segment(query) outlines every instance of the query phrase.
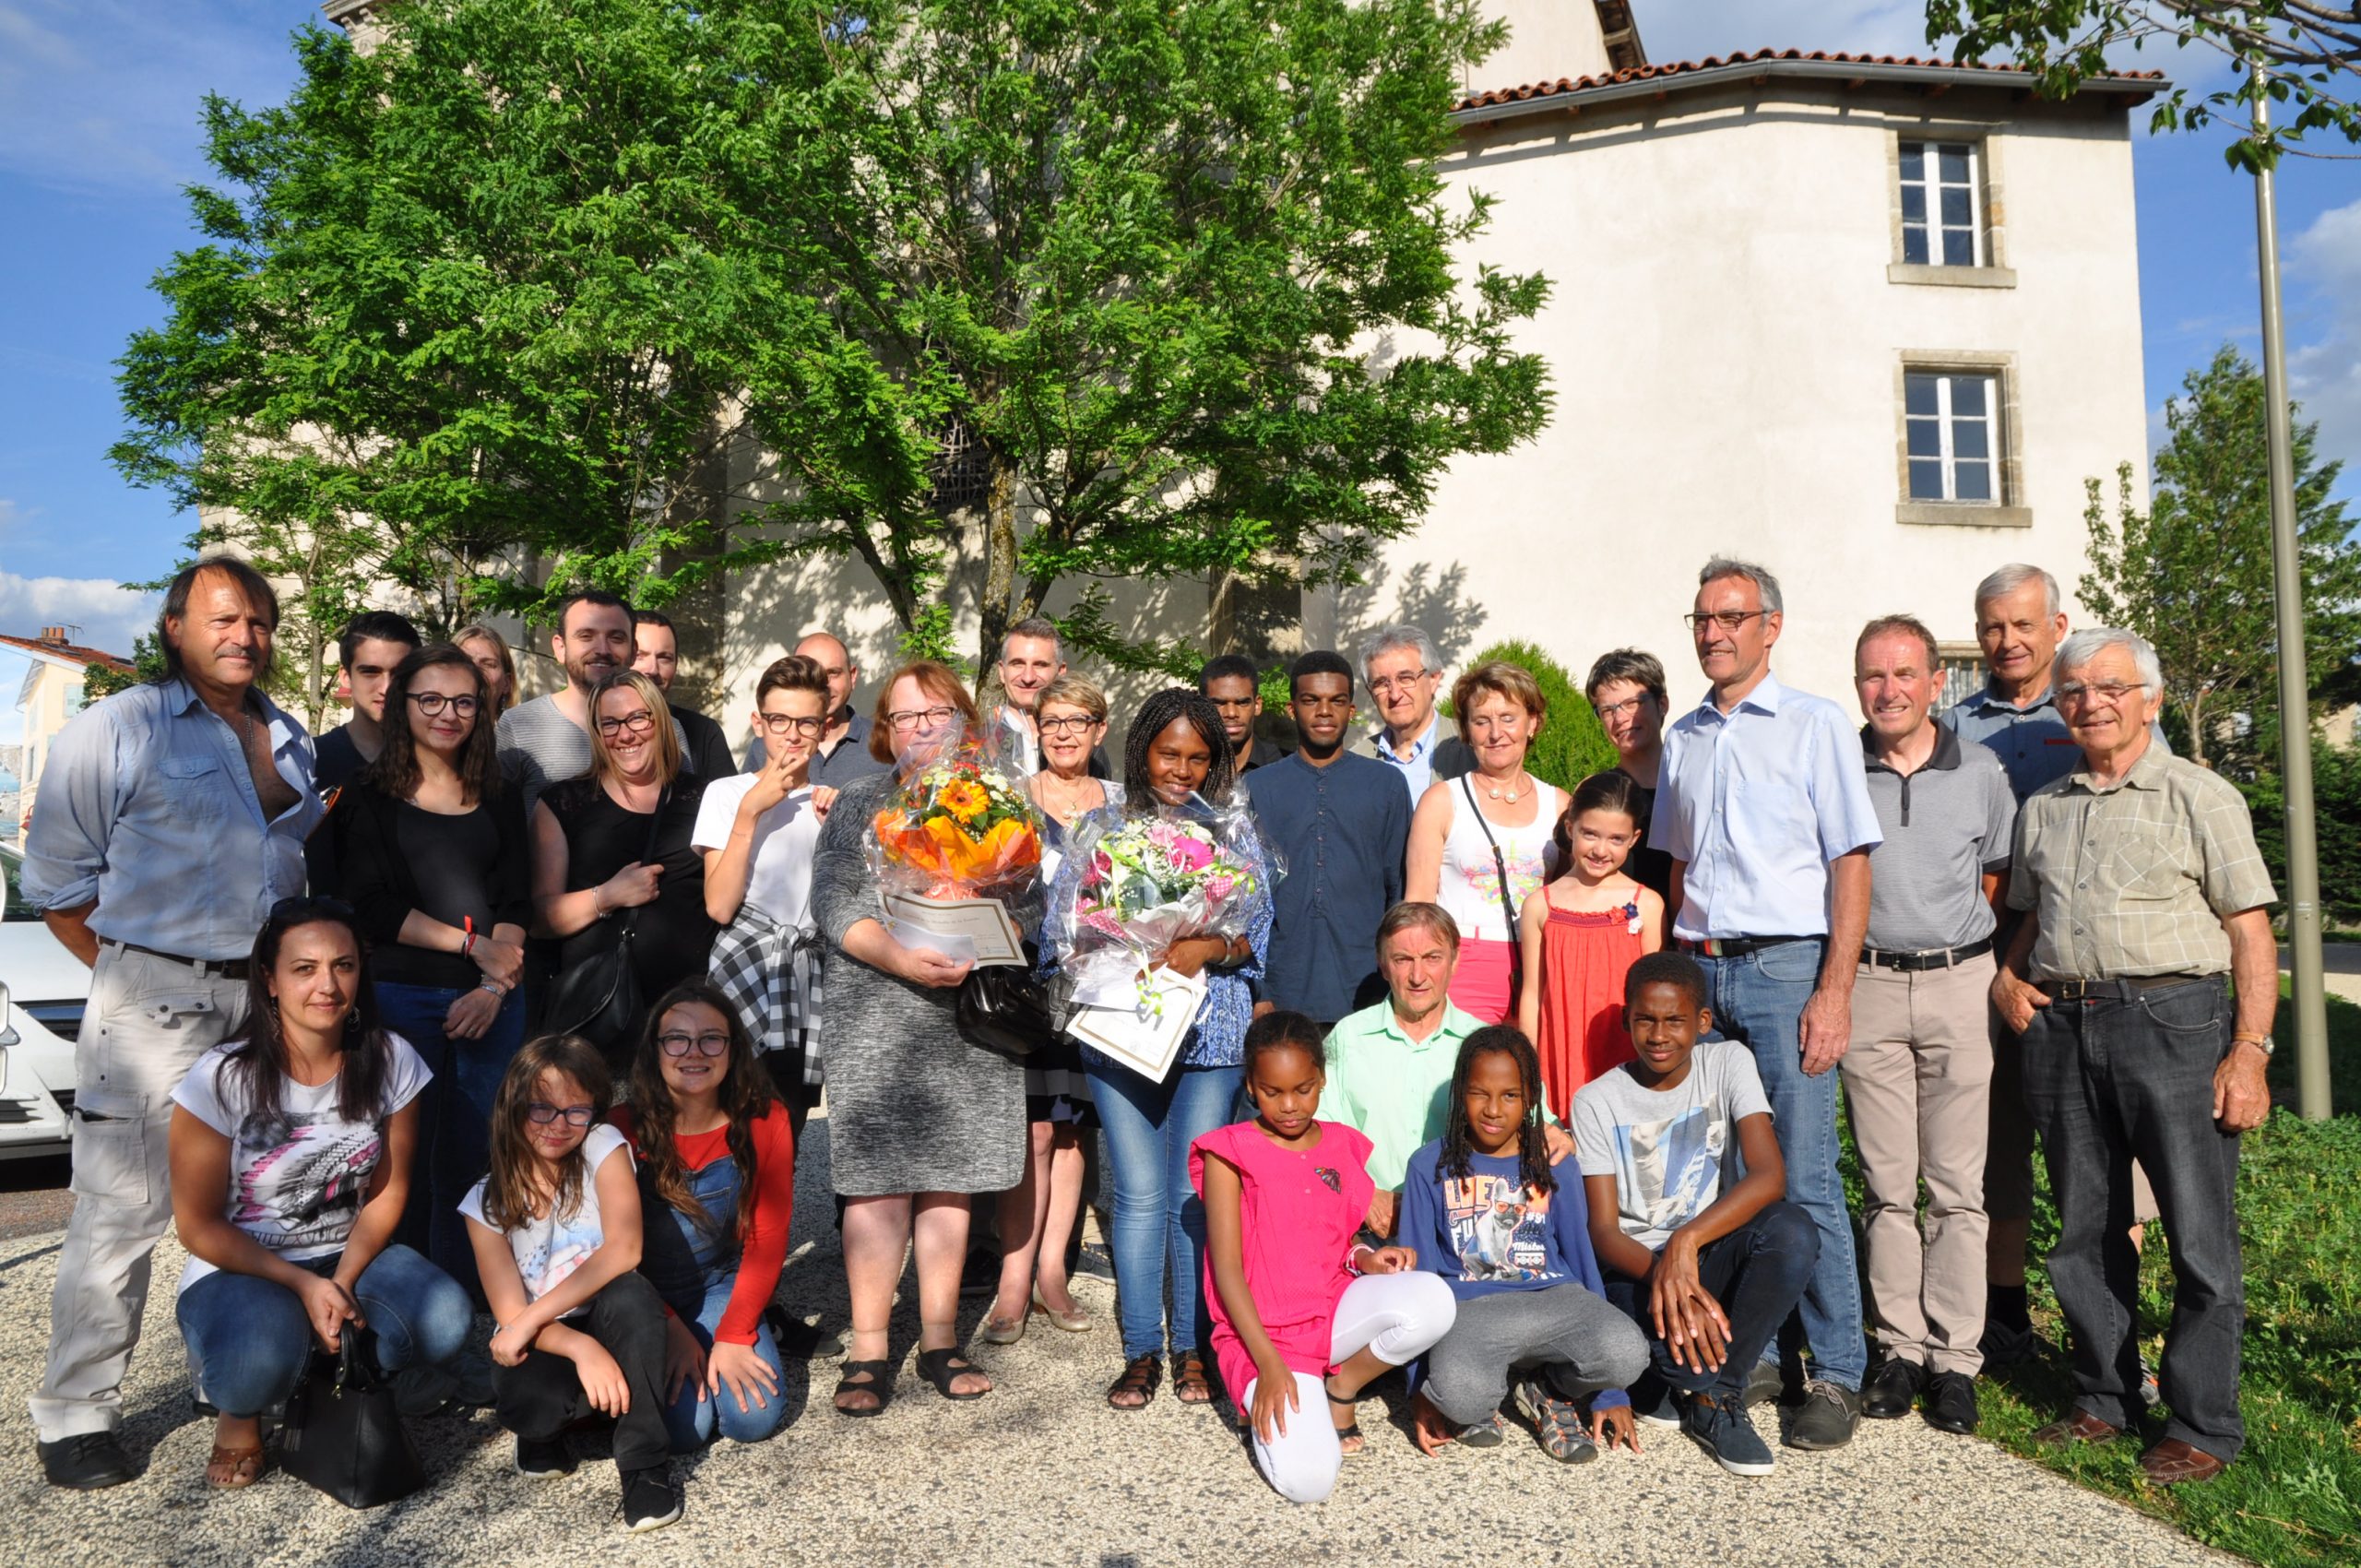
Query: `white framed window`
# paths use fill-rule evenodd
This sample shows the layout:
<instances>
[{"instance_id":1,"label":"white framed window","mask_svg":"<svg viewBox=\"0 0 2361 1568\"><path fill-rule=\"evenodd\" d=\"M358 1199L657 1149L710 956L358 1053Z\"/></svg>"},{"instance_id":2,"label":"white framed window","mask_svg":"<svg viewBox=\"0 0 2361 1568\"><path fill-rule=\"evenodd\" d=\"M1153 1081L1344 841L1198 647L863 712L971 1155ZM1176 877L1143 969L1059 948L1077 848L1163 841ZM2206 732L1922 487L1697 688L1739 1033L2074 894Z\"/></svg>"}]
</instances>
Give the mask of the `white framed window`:
<instances>
[{"instance_id":1,"label":"white framed window","mask_svg":"<svg viewBox=\"0 0 2361 1568\"><path fill-rule=\"evenodd\" d=\"M1989 265L1979 171L1979 148L1973 142L1901 141L1900 147L1901 214L1904 264L1916 266L1978 267Z\"/></svg>"},{"instance_id":2,"label":"white framed window","mask_svg":"<svg viewBox=\"0 0 2361 1568\"><path fill-rule=\"evenodd\" d=\"M1996 505L2001 504L2000 464L2001 445L1999 377L1988 372L1909 370L1904 374L1907 498L1911 501Z\"/></svg>"}]
</instances>

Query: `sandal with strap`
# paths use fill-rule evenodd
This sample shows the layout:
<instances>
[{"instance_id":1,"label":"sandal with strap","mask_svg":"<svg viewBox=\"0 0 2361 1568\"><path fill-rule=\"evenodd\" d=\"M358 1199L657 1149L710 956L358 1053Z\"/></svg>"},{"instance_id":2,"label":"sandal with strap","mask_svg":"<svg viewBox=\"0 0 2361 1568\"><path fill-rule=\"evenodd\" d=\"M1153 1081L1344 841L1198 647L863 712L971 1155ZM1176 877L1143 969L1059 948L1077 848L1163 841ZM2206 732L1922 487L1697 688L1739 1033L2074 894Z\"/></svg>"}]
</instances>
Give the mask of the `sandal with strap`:
<instances>
[{"instance_id":1,"label":"sandal with strap","mask_svg":"<svg viewBox=\"0 0 2361 1568\"><path fill-rule=\"evenodd\" d=\"M1357 1421L1358 1396L1351 1397L1338 1396L1329 1390L1323 1378L1323 1392L1332 1409L1332 1424L1335 1408L1341 1408L1347 1413L1347 1423L1335 1428L1343 1455L1348 1457L1362 1454L1366 1448L1366 1440Z\"/></svg>"},{"instance_id":2,"label":"sandal with strap","mask_svg":"<svg viewBox=\"0 0 2361 1568\"><path fill-rule=\"evenodd\" d=\"M985 1375L981 1368L967 1359L956 1348L948 1347L931 1350L920 1349L916 1363L918 1373L946 1399L964 1402L980 1398L990 1392L990 1388L963 1393L955 1392L951 1384L956 1377L968 1374Z\"/></svg>"},{"instance_id":3,"label":"sandal with strap","mask_svg":"<svg viewBox=\"0 0 2361 1568\"><path fill-rule=\"evenodd\" d=\"M1109 1388L1107 1396L1109 1404L1115 1408L1130 1410L1145 1408L1152 1402L1161 1381L1162 1366L1160 1359L1152 1353L1133 1358L1127 1361L1121 1374ZM1136 1402L1126 1402L1121 1396L1137 1395Z\"/></svg>"},{"instance_id":4,"label":"sandal with strap","mask_svg":"<svg viewBox=\"0 0 2361 1568\"><path fill-rule=\"evenodd\" d=\"M216 1443L212 1447L204 1476L208 1486L219 1490L237 1490L251 1486L261 1478L265 1466L265 1451L260 1443L248 1446L230 1446Z\"/></svg>"},{"instance_id":5,"label":"sandal with strap","mask_svg":"<svg viewBox=\"0 0 2361 1568\"><path fill-rule=\"evenodd\" d=\"M1172 1377L1176 1399L1183 1405L1209 1405L1214 1397L1203 1357L1195 1351L1188 1351L1173 1358Z\"/></svg>"},{"instance_id":6,"label":"sandal with strap","mask_svg":"<svg viewBox=\"0 0 2361 1568\"><path fill-rule=\"evenodd\" d=\"M1537 1440L1546 1454L1559 1462L1572 1464L1589 1463L1598 1458L1598 1450L1579 1403L1556 1397L1536 1382L1525 1383L1519 1394L1532 1420Z\"/></svg>"},{"instance_id":7,"label":"sandal with strap","mask_svg":"<svg viewBox=\"0 0 2361 1568\"><path fill-rule=\"evenodd\" d=\"M840 1363L840 1375L832 1398L833 1407L839 1415L854 1418L871 1418L881 1414L893 1398L896 1364L886 1360L848 1360ZM868 1394L877 1402L868 1407L848 1406L842 1402L848 1395ZM867 1381L855 1382L856 1377L865 1377Z\"/></svg>"}]
</instances>

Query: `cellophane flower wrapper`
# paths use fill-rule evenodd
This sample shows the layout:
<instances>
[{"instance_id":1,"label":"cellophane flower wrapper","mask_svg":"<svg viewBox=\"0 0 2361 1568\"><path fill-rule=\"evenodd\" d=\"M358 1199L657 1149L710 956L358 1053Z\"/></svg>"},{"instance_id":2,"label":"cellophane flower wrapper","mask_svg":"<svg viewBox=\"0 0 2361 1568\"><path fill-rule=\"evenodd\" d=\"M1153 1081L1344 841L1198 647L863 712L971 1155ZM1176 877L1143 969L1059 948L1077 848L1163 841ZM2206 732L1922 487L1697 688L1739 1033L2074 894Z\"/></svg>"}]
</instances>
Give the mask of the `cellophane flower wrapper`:
<instances>
[{"instance_id":1,"label":"cellophane flower wrapper","mask_svg":"<svg viewBox=\"0 0 2361 1568\"><path fill-rule=\"evenodd\" d=\"M1027 794L979 745L970 742L945 751L909 768L872 819L869 854L882 894L902 893L937 900L989 897L1016 910L1029 905L1038 913L1043 844L1040 815Z\"/></svg>"},{"instance_id":2,"label":"cellophane flower wrapper","mask_svg":"<svg viewBox=\"0 0 2361 1568\"><path fill-rule=\"evenodd\" d=\"M1115 820L1089 819L1069 833L1065 854L1083 868L1061 913L1062 929L1053 946L1069 991L1097 991L1144 980L1170 944L1190 937L1247 935L1259 907L1269 899L1277 865L1260 839L1250 811L1241 805L1218 809L1193 796L1187 805Z\"/></svg>"}]
</instances>

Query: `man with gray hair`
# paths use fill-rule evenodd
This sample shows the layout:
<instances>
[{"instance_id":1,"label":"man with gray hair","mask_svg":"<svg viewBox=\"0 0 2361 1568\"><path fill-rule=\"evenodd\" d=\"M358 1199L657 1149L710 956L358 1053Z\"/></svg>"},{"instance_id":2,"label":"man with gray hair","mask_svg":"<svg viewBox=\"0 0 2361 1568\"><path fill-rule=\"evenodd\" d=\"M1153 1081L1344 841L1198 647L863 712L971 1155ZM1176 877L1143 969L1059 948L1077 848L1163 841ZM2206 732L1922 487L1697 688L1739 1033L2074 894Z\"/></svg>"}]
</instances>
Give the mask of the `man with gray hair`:
<instances>
[{"instance_id":1,"label":"man with gray hair","mask_svg":"<svg viewBox=\"0 0 2361 1568\"><path fill-rule=\"evenodd\" d=\"M1870 853L1882 837L1865 776L1862 742L1834 703L1783 686L1767 662L1785 622L1778 581L1763 567L1718 557L1702 569L1690 623L1700 668L1711 684L1707 698L1666 732L1649 843L1672 857L1673 935L1706 973L1715 1027L1749 1045L1768 1099L1786 1172L1787 1197L1810 1216L1820 1235L1819 1257L1798 1310L1813 1359L1803 1403L1785 1439L1793 1447L1827 1450L1851 1441L1859 1415L1867 1360L1852 1222L1837 1168L1837 1065L1851 1042L1851 1002L1870 909Z\"/></svg>"},{"instance_id":2,"label":"man with gray hair","mask_svg":"<svg viewBox=\"0 0 2361 1568\"><path fill-rule=\"evenodd\" d=\"M2266 909L2275 898L2243 798L2228 781L2155 745L2150 730L2162 703L2162 675L2153 647L2130 633L2101 627L2069 636L2058 652L2057 705L2080 751L2077 766L2028 799L2018 817L2008 904L2023 913L1991 990L1994 1005L2024 1039L2025 1094L2042 1141L2061 1229L2048 1268L2070 1332L2074 1402L2066 1416L2035 1434L2047 1446L2105 1443L2118 1437L2141 1412L2137 1293L2140 1258L2130 1238L2130 1163L2138 1158L2153 1181L2170 1245L2176 1296L2160 1370L2166 1431L2140 1459L2152 1485L2212 1480L2238 1454L2245 1435L2237 1398L2244 1310L2236 1187L2238 1136L2265 1121L2278 962Z\"/></svg>"},{"instance_id":3,"label":"man with gray hair","mask_svg":"<svg viewBox=\"0 0 2361 1568\"><path fill-rule=\"evenodd\" d=\"M1474 769L1474 754L1459 737L1444 733L1435 709L1444 663L1425 631L1406 623L1381 627L1363 639L1358 651L1363 678L1382 722L1353 743L1353 753L1390 764L1403 777L1414 810L1432 781L1456 778Z\"/></svg>"}]
</instances>

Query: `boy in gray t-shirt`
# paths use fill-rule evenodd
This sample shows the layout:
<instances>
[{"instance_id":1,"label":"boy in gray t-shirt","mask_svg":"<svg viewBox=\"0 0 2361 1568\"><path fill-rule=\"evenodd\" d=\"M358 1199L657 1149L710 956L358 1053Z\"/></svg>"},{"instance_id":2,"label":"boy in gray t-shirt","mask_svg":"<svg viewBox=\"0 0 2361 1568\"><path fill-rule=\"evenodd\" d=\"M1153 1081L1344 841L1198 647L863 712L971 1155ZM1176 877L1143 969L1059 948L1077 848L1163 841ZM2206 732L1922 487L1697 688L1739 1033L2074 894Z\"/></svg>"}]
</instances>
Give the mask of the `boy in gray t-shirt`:
<instances>
[{"instance_id":1,"label":"boy in gray t-shirt","mask_svg":"<svg viewBox=\"0 0 2361 1568\"><path fill-rule=\"evenodd\" d=\"M1768 1105L1750 1051L1735 1041L1699 1041L1712 1026L1704 974L1693 960L1674 951L1640 957L1627 972L1625 1021L1637 1058L1583 1087L1574 1098L1572 1126L1589 1206L1591 1234L1609 1301L1631 1315L1649 1338L1653 1370L1631 1393L1641 1420L1679 1427L1729 1472L1742 1477L1771 1474L1774 1457L1744 1410L1750 1372L1800 1298L1818 1257L1818 1231L1807 1213L1785 1197L1786 1176Z\"/></svg>"}]
</instances>

